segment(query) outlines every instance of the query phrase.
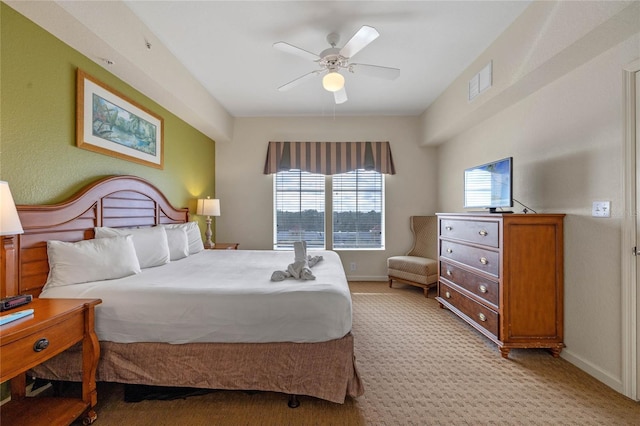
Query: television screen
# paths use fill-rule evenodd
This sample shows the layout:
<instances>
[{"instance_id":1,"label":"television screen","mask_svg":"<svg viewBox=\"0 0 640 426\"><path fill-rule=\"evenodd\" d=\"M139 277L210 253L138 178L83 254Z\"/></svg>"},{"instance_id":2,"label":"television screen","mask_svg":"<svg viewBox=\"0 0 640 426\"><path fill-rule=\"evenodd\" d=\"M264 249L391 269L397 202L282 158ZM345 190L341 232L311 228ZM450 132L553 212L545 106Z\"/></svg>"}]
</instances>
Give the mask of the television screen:
<instances>
[{"instance_id":1,"label":"television screen","mask_svg":"<svg viewBox=\"0 0 640 426\"><path fill-rule=\"evenodd\" d=\"M512 196L512 157L508 157L497 161L470 168L464 171L464 208L488 208L494 212L496 208L509 207L513 207Z\"/></svg>"}]
</instances>

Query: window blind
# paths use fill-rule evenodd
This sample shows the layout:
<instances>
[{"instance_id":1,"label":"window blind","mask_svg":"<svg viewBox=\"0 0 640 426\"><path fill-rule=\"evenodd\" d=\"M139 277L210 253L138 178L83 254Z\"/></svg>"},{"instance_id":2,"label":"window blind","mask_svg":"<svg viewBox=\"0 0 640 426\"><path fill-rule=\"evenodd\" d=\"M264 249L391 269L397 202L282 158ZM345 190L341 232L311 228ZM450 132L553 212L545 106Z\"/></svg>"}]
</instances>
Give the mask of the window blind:
<instances>
[{"instance_id":1,"label":"window blind","mask_svg":"<svg viewBox=\"0 0 640 426\"><path fill-rule=\"evenodd\" d=\"M333 249L377 249L384 248L384 175L375 171L356 170L346 173L332 176L332 186L333 200L332 204L333 226Z\"/></svg>"},{"instance_id":2,"label":"window blind","mask_svg":"<svg viewBox=\"0 0 640 426\"><path fill-rule=\"evenodd\" d=\"M274 205L274 249L292 249L295 241L307 241L307 248L325 248L325 177L320 174L314 174L298 170L290 170L276 173L274 177L274 192L275 196Z\"/></svg>"}]
</instances>

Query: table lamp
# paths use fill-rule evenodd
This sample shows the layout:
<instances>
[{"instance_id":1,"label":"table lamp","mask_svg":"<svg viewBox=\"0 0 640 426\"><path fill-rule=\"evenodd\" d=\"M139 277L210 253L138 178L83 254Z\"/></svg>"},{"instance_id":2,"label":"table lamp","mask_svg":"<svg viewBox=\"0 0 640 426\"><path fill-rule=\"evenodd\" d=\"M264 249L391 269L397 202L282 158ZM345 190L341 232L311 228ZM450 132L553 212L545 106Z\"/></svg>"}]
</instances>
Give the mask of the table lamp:
<instances>
[{"instance_id":1,"label":"table lamp","mask_svg":"<svg viewBox=\"0 0 640 426\"><path fill-rule=\"evenodd\" d=\"M21 224L11 192L8 183L5 181L0 181L0 236L21 234L24 232Z\"/></svg>"},{"instance_id":2,"label":"table lamp","mask_svg":"<svg viewBox=\"0 0 640 426\"><path fill-rule=\"evenodd\" d=\"M220 216L220 203L218 199L211 199L209 196L205 199L198 199L197 204L197 209L196 214L199 215L207 216L206 222L207 228L205 234L206 240L204 244L205 248L210 249L215 247L215 245L211 239L212 235L211 224L211 216Z\"/></svg>"}]
</instances>

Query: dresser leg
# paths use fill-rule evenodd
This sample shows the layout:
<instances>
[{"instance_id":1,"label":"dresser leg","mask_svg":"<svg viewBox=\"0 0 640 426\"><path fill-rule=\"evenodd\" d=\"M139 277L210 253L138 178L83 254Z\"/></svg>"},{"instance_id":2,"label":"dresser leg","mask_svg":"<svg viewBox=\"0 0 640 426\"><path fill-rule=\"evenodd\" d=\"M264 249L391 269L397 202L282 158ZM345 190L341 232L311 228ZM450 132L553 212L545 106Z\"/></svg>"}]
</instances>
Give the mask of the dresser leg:
<instances>
[{"instance_id":1,"label":"dresser leg","mask_svg":"<svg viewBox=\"0 0 640 426\"><path fill-rule=\"evenodd\" d=\"M563 347L564 346L560 345L555 347L550 348L551 353L554 358L559 358Z\"/></svg>"},{"instance_id":2,"label":"dresser leg","mask_svg":"<svg viewBox=\"0 0 640 426\"><path fill-rule=\"evenodd\" d=\"M510 353L510 348L506 347L500 347L499 349L503 358L508 359L509 351Z\"/></svg>"}]
</instances>

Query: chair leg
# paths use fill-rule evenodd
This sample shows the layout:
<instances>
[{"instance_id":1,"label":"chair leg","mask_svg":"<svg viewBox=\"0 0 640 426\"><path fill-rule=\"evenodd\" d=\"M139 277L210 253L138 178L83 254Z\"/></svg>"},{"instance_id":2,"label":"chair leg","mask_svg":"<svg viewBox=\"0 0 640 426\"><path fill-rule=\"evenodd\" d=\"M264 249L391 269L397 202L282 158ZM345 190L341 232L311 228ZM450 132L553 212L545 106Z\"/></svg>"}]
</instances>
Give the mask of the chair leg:
<instances>
[{"instance_id":1,"label":"chair leg","mask_svg":"<svg viewBox=\"0 0 640 426\"><path fill-rule=\"evenodd\" d=\"M428 294L429 288L430 287L426 286L423 289L424 293L424 297L427 298L428 298Z\"/></svg>"},{"instance_id":2,"label":"chair leg","mask_svg":"<svg viewBox=\"0 0 640 426\"><path fill-rule=\"evenodd\" d=\"M388 281L389 288L392 288L392 280L390 277Z\"/></svg>"}]
</instances>

